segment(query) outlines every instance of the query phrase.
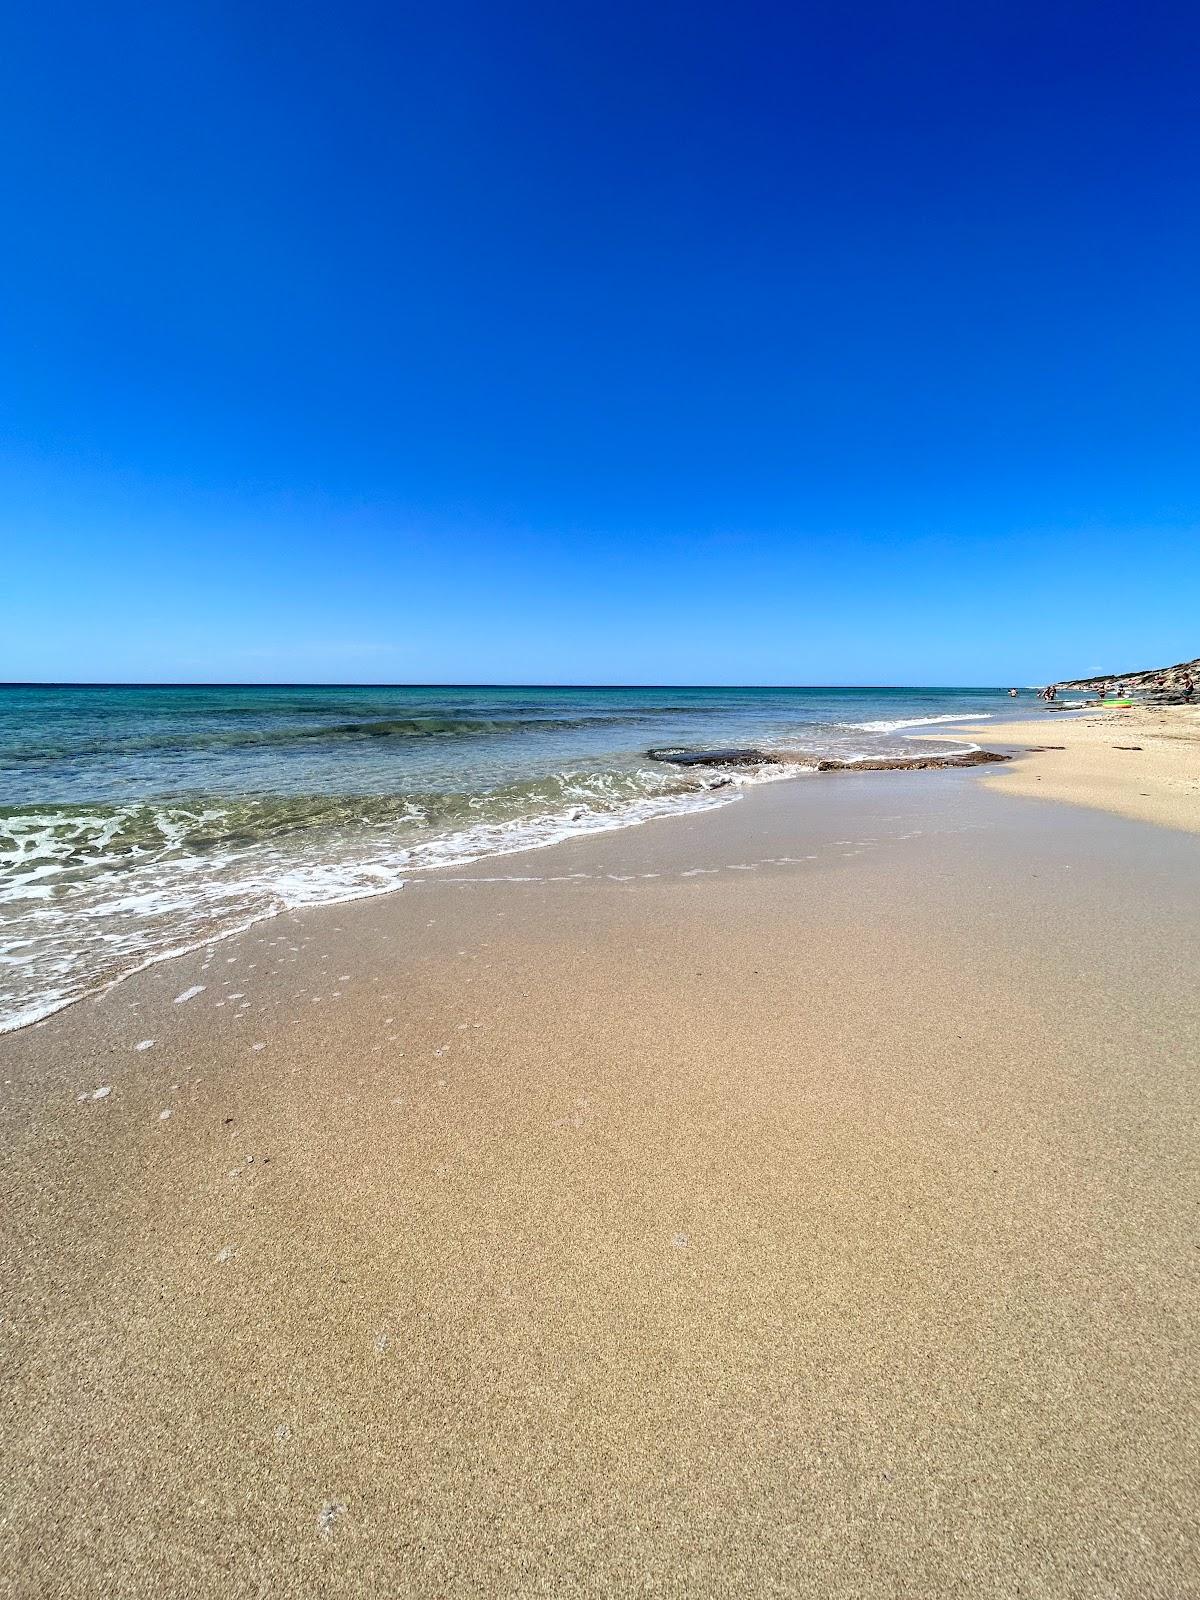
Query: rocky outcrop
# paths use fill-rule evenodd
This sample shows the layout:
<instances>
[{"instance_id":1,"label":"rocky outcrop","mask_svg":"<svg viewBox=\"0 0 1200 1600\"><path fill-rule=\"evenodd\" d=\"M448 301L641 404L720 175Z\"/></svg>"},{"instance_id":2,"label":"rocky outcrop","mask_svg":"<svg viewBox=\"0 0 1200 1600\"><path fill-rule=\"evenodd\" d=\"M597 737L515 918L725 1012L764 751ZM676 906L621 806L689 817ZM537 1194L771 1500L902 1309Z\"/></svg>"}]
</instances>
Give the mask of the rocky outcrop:
<instances>
[{"instance_id":1,"label":"rocky outcrop","mask_svg":"<svg viewBox=\"0 0 1200 1600\"><path fill-rule=\"evenodd\" d=\"M649 758L681 766L752 766L776 764L805 766L820 772L849 771L919 770L978 766L1012 759L1007 755L985 750L975 750L955 754L849 760L816 759L805 753L748 749L725 749L697 750L660 748L647 751Z\"/></svg>"},{"instance_id":2,"label":"rocky outcrop","mask_svg":"<svg viewBox=\"0 0 1200 1600\"><path fill-rule=\"evenodd\" d=\"M928 756L867 759L854 761L822 760L816 763L817 771L851 771L919 770L978 766L1011 760L1011 756L997 752L979 749L968 752L943 756Z\"/></svg>"},{"instance_id":3,"label":"rocky outcrop","mask_svg":"<svg viewBox=\"0 0 1200 1600\"><path fill-rule=\"evenodd\" d=\"M1089 691L1102 694L1116 690L1123 695L1132 695L1156 703L1200 703L1200 658L1172 666L1126 673L1106 674L1060 682L1053 687L1061 691Z\"/></svg>"},{"instance_id":4,"label":"rocky outcrop","mask_svg":"<svg viewBox=\"0 0 1200 1600\"><path fill-rule=\"evenodd\" d=\"M648 758L684 767L707 765L722 766L745 766L777 763L787 759L779 755L750 748L723 748L692 750L681 748L666 747L647 750Z\"/></svg>"}]
</instances>

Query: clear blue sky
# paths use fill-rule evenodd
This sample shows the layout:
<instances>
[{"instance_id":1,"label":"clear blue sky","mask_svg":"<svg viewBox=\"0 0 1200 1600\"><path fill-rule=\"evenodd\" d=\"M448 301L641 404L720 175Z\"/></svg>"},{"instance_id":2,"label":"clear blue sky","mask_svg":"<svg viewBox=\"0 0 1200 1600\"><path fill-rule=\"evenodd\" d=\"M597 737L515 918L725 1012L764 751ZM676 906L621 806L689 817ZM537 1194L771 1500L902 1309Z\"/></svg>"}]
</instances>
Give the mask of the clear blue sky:
<instances>
[{"instance_id":1,"label":"clear blue sky","mask_svg":"<svg viewBox=\"0 0 1200 1600\"><path fill-rule=\"evenodd\" d=\"M0 678L996 683L1147 665L1200 653L1198 376L1200 372L1200 13L1194 4L925 4L492 3L60 5L9 7L0 57Z\"/></svg>"}]
</instances>

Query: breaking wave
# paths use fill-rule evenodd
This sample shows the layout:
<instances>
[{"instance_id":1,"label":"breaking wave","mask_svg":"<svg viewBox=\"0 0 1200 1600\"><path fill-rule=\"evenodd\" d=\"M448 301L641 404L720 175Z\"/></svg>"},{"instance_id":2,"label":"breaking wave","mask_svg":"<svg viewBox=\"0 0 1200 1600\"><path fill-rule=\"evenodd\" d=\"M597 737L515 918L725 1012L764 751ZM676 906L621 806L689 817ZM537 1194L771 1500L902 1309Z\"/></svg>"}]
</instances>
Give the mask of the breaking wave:
<instances>
[{"instance_id":1,"label":"breaking wave","mask_svg":"<svg viewBox=\"0 0 1200 1600\"><path fill-rule=\"evenodd\" d=\"M955 724L990 719L993 713L984 712L959 715L949 714L891 719L880 719L840 723L841 727L877 733L892 733L906 728L947 723Z\"/></svg>"}]
</instances>

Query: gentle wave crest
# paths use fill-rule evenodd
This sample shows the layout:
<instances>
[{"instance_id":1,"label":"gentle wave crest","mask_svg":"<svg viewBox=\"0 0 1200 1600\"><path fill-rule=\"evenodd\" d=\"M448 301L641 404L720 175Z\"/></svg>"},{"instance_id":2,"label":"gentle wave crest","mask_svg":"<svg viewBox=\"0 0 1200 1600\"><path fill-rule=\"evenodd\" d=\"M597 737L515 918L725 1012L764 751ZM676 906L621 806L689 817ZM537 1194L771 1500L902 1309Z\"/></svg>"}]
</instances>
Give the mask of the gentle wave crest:
<instances>
[{"instance_id":1,"label":"gentle wave crest","mask_svg":"<svg viewBox=\"0 0 1200 1600\"><path fill-rule=\"evenodd\" d=\"M223 936L278 912L378 895L398 888L415 872L553 844L558 841L722 804L736 797L736 785L716 789L648 769L637 773L577 772L511 785L490 795L252 797L224 803L181 800L114 807L86 806L0 811L0 903L10 932L0 939L0 1032L23 1026L150 962Z\"/></svg>"},{"instance_id":2,"label":"gentle wave crest","mask_svg":"<svg viewBox=\"0 0 1200 1600\"><path fill-rule=\"evenodd\" d=\"M880 719L841 723L841 727L876 733L890 733L913 727L949 723L971 722L990 719L993 713L947 714L889 719Z\"/></svg>"}]
</instances>

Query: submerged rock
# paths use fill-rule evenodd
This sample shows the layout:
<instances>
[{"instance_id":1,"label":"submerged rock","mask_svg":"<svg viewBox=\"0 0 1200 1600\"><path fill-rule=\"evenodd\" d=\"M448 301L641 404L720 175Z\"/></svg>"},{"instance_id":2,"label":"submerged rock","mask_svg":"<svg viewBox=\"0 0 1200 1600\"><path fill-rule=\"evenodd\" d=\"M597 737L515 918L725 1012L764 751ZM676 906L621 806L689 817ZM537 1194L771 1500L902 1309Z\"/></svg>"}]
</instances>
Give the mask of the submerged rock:
<instances>
[{"instance_id":1,"label":"submerged rock","mask_svg":"<svg viewBox=\"0 0 1200 1600\"><path fill-rule=\"evenodd\" d=\"M942 768L970 767L1011 760L1010 756L992 751L980 750L942 755L920 755L909 757L867 758L857 760L817 759L806 753L744 749L695 750L665 748L647 750L648 758L683 766L745 766L778 764L804 766L819 772L836 771L920 770Z\"/></svg>"},{"instance_id":2,"label":"submerged rock","mask_svg":"<svg viewBox=\"0 0 1200 1600\"><path fill-rule=\"evenodd\" d=\"M646 751L649 758L682 766L707 765L730 766L754 765L777 762L782 758L773 754L750 748L726 748L706 750L692 750L680 748L657 748Z\"/></svg>"},{"instance_id":3,"label":"submerged rock","mask_svg":"<svg viewBox=\"0 0 1200 1600\"><path fill-rule=\"evenodd\" d=\"M1011 760L1009 755L983 749L944 756L926 756L868 759L853 761L821 760L816 763L816 771L863 771L916 770L969 767Z\"/></svg>"}]
</instances>

